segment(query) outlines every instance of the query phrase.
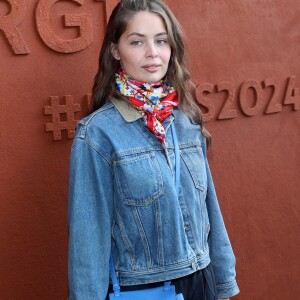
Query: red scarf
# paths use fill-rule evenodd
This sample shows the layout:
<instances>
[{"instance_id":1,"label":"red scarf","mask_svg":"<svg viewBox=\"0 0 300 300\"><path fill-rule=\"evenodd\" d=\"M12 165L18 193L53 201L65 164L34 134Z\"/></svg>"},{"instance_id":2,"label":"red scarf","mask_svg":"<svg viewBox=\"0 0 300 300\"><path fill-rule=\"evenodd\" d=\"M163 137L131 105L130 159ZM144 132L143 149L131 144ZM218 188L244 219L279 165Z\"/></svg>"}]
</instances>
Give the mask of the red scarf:
<instances>
[{"instance_id":1,"label":"red scarf","mask_svg":"<svg viewBox=\"0 0 300 300\"><path fill-rule=\"evenodd\" d=\"M119 69L115 75L117 88L130 102L143 116L146 124L148 128L164 146L165 138L165 130L163 124L164 120L170 116L173 112L173 108L178 105L178 98L177 93L170 83L164 80L153 83L146 83L131 79L126 73Z\"/></svg>"}]
</instances>

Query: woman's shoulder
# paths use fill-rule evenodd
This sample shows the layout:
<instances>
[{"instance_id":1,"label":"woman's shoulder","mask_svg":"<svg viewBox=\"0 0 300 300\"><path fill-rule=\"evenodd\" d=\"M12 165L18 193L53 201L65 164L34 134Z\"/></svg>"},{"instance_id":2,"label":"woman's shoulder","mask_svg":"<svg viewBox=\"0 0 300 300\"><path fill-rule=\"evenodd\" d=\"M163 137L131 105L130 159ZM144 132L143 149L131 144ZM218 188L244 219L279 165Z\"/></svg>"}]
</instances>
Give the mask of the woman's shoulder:
<instances>
[{"instance_id":1,"label":"woman's shoulder","mask_svg":"<svg viewBox=\"0 0 300 300\"><path fill-rule=\"evenodd\" d=\"M189 116L184 112L179 109L174 109L175 123L177 126L181 134L187 134L188 132L193 135L194 133L199 132L201 133L201 137L202 136L201 129L201 125L191 117Z\"/></svg>"},{"instance_id":2,"label":"woman's shoulder","mask_svg":"<svg viewBox=\"0 0 300 300\"><path fill-rule=\"evenodd\" d=\"M91 113L79 121L76 128L76 132L75 137L79 137L90 140L96 142L102 140L104 136L107 137L113 132L117 130L122 124L122 119L114 104L112 101L107 101L102 107Z\"/></svg>"},{"instance_id":3,"label":"woman's shoulder","mask_svg":"<svg viewBox=\"0 0 300 300\"><path fill-rule=\"evenodd\" d=\"M101 107L80 120L78 123L79 125L88 126L92 126L96 123L101 122L103 118L104 119L108 117L113 114L114 106L114 104L110 101L108 101Z\"/></svg>"},{"instance_id":4,"label":"woman's shoulder","mask_svg":"<svg viewBox=\"0 0 300 300\"><path fill-rule=\"evenodd\" d=\"M192 118L185 113L180 110L181 109L176 109L175 111L174 109L175 121L176 129L178 136L179 140L181 144L190 145L194 145L202 147L203 150L206 154L206 138L204 135L203 130L200 124L192 119Z\"/></svg>"},{"instance_id":5,"label":"woman's shoulder","mask_svg":"<svg viewBox=\"0 0 300 300\"><path fill-rule=\"evenodd\" d=\"M111 142L115 134L120 126L122 121L117 110L115 109L115 105L110 100L100 108L90 114L79 121L77 125L73 143L73 146L76 145L78 140L82 141L81 145L86 144L90 146L108 160L111 155Z\"/></svg>"}]
</instances>

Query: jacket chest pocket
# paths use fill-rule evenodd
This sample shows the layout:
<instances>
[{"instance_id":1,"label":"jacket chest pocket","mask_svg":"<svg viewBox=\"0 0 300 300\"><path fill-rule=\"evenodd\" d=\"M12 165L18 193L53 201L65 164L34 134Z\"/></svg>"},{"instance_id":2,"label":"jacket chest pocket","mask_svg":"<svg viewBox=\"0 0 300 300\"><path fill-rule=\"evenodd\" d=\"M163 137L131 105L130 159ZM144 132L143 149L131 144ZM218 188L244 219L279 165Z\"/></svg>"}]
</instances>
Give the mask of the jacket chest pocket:
<instances>
[{"instance_id":1,"label":"jacket chest pocket","mask_svg":"<svg viewBox=\"0 0 300 300\"><path fill-rule=\"evenodd\" d=\"M139 154L129 157L123 158L115 162L114 168L116 188L119 196L125 205L134 206L147 206L160 197L163 193L163 183L161 171L156 157L154 152Z\"/></svg>"},{"instance_id":2,"label":"jacket chest pocket","mask_svg":"<svg viewBox=\"0 0 300 300\"><path fill-rule=\"evenodd\" d=\"M192 147L186 148L181 150L181 155L184 162L191 176L195 186L195 188L202 190L202 191L206 192L207 188L207 177L205 159L201 146L194 146Z\"/></svg>"}]
</instances>

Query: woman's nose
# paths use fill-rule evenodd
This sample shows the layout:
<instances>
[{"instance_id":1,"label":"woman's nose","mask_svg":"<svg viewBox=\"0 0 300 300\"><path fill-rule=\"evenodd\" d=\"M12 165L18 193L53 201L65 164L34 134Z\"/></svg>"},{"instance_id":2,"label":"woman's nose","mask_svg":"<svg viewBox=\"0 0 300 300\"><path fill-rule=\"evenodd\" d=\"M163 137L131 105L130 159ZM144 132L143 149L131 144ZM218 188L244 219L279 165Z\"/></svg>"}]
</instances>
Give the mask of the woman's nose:
<instances>
[{"instance_id":1,"label":"woman's nose","mask_svg":"<svg viewBox=\"0 0 300 300\"><path fill-rule=\"evenodd\" d=\"M156 47L155 44L151 43L147 45L146 56L148 57L152 57L154 58L158 56L158 52Z\"/></svg>"}]
</instances>

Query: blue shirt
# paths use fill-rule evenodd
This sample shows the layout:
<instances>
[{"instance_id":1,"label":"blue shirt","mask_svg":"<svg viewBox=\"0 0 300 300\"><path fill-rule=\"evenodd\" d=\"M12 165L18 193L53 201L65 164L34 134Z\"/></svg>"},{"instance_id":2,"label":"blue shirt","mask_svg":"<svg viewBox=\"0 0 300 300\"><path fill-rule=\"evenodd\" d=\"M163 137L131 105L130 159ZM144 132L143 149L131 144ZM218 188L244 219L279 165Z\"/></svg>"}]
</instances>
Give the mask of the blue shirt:
<instances>
[{"instance_id":1,"label":"blue shirt","mask_svg":"<svg viewBox=\"0 0 300 300\"><path fill-rule=\"evenodd\" d=\"M236 295L239 291L235 278L235 259L220 210L206 156L206 143L199 126L195 124L183 113L175 107L173 115L164 121L166 132L166 153L156 137L148 130L140 113L126 101L113 99L98 110L79 122L71 151L69 199L69 280L70 300L104 300L107 294L109 279L109 258L112 251L114 257L116 270L120 285L137 285L174 279L185 276L205 267L211 262L214 269L219 298L225 298ZM175 164L174 147L170 127L173 121L175 125L180 149L180 191L178 199L174 182Z\"/></svg>"}]
</instances>

